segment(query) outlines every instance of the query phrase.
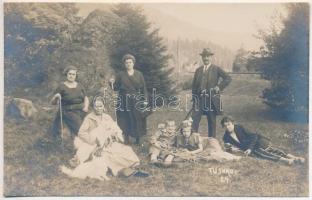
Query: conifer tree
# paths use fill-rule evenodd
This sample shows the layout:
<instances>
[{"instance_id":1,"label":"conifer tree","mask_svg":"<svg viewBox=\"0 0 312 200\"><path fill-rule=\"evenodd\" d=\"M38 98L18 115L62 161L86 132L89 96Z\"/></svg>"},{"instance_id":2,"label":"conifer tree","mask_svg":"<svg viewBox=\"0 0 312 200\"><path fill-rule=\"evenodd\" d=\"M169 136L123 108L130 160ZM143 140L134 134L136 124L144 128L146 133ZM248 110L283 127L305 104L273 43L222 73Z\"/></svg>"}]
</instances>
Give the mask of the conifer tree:
<instances>
[{"instance_id":1,"label":"conifer tree","mask_svg":"<svg viewBox=\"0 0 312 200\"><path fill-rule=\"evenodd\" d=\"M119 16L127 26L119 34L115 34L114 39L114 43L111 54L111 60L112 66L116 71L124 69L121 59L125 54L129 53L135 56L136 60L136 64L135 65L137 69L142 72L146 82L148 91L151 94L154 88L158 94L168 97L173 94L172 84L173 82L169 75L172 74L173 69L168 67L168 61L170 57L167 53L167 47L163 44L163 40L159 35L159 29L153 29L148 21L141 8L130 4L126 4L122 3L112 7L112 12Z\"/></svg>"}]
</instances>

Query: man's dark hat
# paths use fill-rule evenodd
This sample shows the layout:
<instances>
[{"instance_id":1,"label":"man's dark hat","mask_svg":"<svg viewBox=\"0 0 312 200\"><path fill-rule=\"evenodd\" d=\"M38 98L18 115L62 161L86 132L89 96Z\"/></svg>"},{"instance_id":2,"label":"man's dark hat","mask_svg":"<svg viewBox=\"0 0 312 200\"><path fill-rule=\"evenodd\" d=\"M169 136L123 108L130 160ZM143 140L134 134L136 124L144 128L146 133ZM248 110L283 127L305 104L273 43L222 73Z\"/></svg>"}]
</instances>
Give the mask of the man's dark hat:
<instances>
[{"instance_id":1,"label":"man's dark hat","mask_svg":"<svg viewBox=\"0 0 312 200\"><path fill-rule=\"evenodd\" d=\"M215 54L209 49L211 48L204 48L201 54L200 55L202 56L204 55L208 55L211 56Z\"/></svg>"}]
</instances>

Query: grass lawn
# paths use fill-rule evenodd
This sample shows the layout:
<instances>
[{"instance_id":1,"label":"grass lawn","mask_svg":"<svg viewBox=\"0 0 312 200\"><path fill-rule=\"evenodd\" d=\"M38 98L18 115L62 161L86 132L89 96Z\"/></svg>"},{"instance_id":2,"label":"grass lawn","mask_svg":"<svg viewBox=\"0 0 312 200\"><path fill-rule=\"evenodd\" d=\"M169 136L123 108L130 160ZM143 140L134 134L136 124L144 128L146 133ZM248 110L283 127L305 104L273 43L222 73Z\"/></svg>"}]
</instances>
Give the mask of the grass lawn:
<instances>
[{"instance_id":1,"label":"grass lawn","mask_svg":"<svg viewBox=\"0 0 312 200\"><path fill-rule=\"evenodd\" d=\"M46 131L52 121L56 111L50 112L39 109L40 113L35 121L21 121L5 118L4 125L4 196L11 196L148 196L308 196L308 164L288 166L264 160L248 157L238 162L229 162L219 163L215 162L197 163L189 163L180 164L174 168L159 168L148 164L147 149L147 139L156 129L158 123L170 118L179 123L188 111L161 110L154 113L148 118L148 135L144 137L142 146L133 146L141 159L141 168L152 175L147 178L120 178L112 177L110 181L103 182L91 179L83 180L70 178L59 172L58 166L69 160L72 155L70 142L68 140L63 151L55 145L45 142ZM309 125L302 123L296 123L284 121L273 115L260 99L261 92L269 83L261 79L233 75L233 80L230 86L224 91L223 100L223 106L225 113L233 116L237 122L242 124L247 128L271 138L273 143L291 153L302 156L308 159L308 143L296 143L283 135L299 130L307 133ZM203 116L200 128L202 136L207 136L207 122ZM219 123L221 117L217 119L217 138L221 141L223 131ZM181 97L191 91L184 91L180 93Z\"/></svg>"}]
</instances>

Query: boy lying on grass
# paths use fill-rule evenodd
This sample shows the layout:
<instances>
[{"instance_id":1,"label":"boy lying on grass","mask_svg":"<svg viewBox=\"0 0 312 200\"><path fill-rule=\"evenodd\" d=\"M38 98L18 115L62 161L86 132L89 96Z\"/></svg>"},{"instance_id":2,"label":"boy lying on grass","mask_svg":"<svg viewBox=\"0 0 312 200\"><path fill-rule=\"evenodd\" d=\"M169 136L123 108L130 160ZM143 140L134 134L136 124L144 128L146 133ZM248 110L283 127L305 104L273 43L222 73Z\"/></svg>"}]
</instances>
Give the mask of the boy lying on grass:
<instances>
[{"instance_id":1,"label":"boy lying on grass","mask_svg":"<svg viewBox=\"0 0 312 200\"><path fill-rule=\"evenodd\" d=\"M275 161L279 161L291 165L295 163L304 163L305 159L301 157L297 157L291 154L288 154L283 151L282 150L272 146L269 141L259 134L250 132L240 125L236 124L232 118L227 116L221 120L221 124L225 131L223 138L224 145L227 151L232 152L244 152L245 155L253 155L265 159Z\"/></svg>"}]
</instances>

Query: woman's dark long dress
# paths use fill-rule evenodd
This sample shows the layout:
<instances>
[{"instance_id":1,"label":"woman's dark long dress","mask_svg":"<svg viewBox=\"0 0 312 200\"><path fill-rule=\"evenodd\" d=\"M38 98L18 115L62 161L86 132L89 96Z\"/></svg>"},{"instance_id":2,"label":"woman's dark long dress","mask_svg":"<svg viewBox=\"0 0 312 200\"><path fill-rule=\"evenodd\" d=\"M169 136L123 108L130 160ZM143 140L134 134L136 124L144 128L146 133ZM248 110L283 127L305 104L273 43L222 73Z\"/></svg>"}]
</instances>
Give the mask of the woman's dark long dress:
<instances>
[{"instance_id":1,"label":"woman's dark long dress","mask_svg":"<svg viewBox=\"0 0 312 200\"><path fill-rule=\"evenodd\" d=\"M146 134L146 117L143 116L141 111L140 111L139 107L144 108L143 101L148 99L148 95L144 78L141 72L134 70L134 74L130 76L126 71L122 71L118 73L116 77L116 81L114 86L114 90L119 91L119 96L116 113L117 115L117 122L119 126L122 130L125 136L131 136L137 139L142 135Z\"/></svg>"},{"instance_id":2,"label":"woman's dark long dress","mask_svg":"<svg viewBox=\"0 0 312 200\"><path fill-rule=\"evenodd\" d=\"M77 83L77 86L74 88L70 88L68 87L63 83L56 89L55 94L58 93L61 95L62 102L62 114L63 122L64 126L66 124L69 129L71 133L71 135L77 135L78 132L81 125L86 114L82 109L83 109L84 105L84 99L86 95L85 89L84 88L81 84ZM52 135L55 137L59 137L61 133L61 131L60 110L58 110L55 119L51 128Z\"/></svg>"}]
</instances>

